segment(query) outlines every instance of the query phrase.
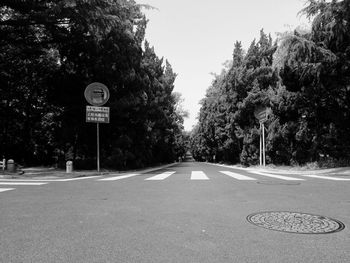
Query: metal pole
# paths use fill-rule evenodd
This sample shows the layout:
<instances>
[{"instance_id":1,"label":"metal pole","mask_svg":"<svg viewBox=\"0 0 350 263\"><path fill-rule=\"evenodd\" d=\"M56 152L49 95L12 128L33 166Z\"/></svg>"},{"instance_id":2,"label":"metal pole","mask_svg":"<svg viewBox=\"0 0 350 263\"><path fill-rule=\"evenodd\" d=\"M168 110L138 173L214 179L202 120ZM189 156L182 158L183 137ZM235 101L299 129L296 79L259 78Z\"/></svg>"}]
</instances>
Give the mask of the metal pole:
<instances>
[{"instance_id":1,"label":"metal pole","mask_svg":"<svg viewBox=\"0 0 350 263\"><path fill-rule=\"evenodd\" d=\"M261 122L259 122L260 126L260 134L259 138L260 140L259 155L259 162L261 167L262 163L262 126Z\"/></svg>"},{"instance_id":2,"label":"metal pole","mask_svg":"<svg viewBox=\"0 0 350 263\"><path fill-rule=\"evenodd\" d=\"M97 172L100 172L100 154L99 147L100 149L99 143L100 145L99 138L99 123L97 123Z\"/></svg>"},{"instance_id":3,"label":"metal pole","mask_svg":"<svg viewBox=\"0 0 350 263\"><path fill-rule=\"evenodd\" d=\"M263 165L265 168L266 163L265 152L265 130L264 123L262 123L262 128L263 132L262 132L263 148Z\"/></svg>"}]
</instances>

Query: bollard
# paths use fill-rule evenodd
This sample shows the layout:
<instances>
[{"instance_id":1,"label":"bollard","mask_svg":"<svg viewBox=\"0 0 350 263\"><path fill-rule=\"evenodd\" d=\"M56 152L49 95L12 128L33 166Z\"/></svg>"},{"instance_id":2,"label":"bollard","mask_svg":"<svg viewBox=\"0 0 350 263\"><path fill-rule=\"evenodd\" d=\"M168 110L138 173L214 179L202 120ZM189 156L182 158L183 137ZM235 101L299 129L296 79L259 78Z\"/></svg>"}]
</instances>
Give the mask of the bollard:
<instances>
[{"instance_id":1,"label":"bollard","mask_svg":"<svg viewBox=\"0 0 350 263\"><path fill-rule=\"evenodd\" d=\"M73 162L71 161L67 161L66 164L66 173L72 173L73 169Z\"/></svg>"},{"instance_id":2,"label":"bollard","mask_svg":"<svg viewBox=\"0 0 350 263\"><path fill-rule=\"evenodd\" d=\"M1 170L5 170L6 166L6 162L5 157L0 163L0 167L3 169Z\"/></svg>"},{"instance_id":3,"label":"bollard","mask_svg":"<svg viewBox=\"0 0 350 263\"><path fill-rule=\"evenodd\" d=\"M15 173L13 172L17 172L16 171L15 163L13 159L9 159L7 162L7 168L8 172Z\"/></svg>"}]
</instances>

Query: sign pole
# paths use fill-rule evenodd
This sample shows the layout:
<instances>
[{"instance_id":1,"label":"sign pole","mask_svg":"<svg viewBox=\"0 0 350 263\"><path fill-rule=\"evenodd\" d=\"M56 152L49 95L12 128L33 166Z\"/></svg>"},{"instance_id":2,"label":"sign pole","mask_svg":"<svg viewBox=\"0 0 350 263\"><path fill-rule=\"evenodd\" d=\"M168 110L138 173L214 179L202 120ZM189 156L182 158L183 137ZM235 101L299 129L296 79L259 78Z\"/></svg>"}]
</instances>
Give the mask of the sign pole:
<instances>
[{"instance_id":1,"label":"sign pole","mask_svg":"<svg viewBox=\"0 0 350 263\"><path fill-rule=\"evenodd\" d=\"M256 117L260 124L260 154L259 156L260 166L266 166L266 157L265 152L266 148L265 141L265 126L264 124L268 119L269 114L271 114L271 108L269 108L261 105L257 107L256 108L254 112L255 117Z\"/></svg>"},{"instance_id":2,"label":"sign pole","mask_svg":"<svg viewBox=\"0 0 350 263\"><path fill-rule=\"evenodd\" d=\"M266 164L265 151L265 130L264 123L262 123L262 135L263 139L262 137L263 145L263 165L265 168Z\"/></svg>"},{"instance_id":3,"label":"sign pole","mask_svg":"<svg viewBox=\"0 0 350 263\"><path fill-rule=\"evenodd\" d=\"M88 103L94 106L86 106L86 122L96 123L97 148L97 172L100 172L100 151L99 130L99 123L109 123L110 114L109 116L110 108L108 107L101 107L108 101L110 94L108 89L103 83L95 82L88 85L84 91L84 95Z\"/></svg>"},{"instance_id":4,"label":"sign pole","mask_svg":"<svg viewBox=\"0 0 350 263\"><path fill-rule=\"evenodd\" d=\"M259 157L260 167L262 164L262 124L260 121L260 134L259 138L260 140L260 144L259 151L260 149L259 153Z\"/></svg>"},{"instance_id":5,"label":"sign pole","mask_svg":"<svg viewBox=\"0 0 350 263\"><path fill-rule=\"evenodd\" d=\"M100 172L100 153L99 149L100 147L99 143L100 145L99 138L99 123L96 123L97 127L96 125L97 129L97 172Z\"/></svg>"}]
</instances>

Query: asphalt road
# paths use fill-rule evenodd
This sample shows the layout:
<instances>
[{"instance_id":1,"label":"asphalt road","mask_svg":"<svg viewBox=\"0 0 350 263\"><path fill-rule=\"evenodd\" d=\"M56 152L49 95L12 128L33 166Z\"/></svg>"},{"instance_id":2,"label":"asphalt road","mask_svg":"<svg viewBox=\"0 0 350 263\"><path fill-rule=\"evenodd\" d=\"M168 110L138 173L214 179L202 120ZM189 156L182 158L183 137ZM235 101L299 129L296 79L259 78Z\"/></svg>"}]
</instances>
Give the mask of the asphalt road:
<instances>
[{"instance_id":1,"label":"asphalt road","mask_svg":"<svg viewBox=\"0 0 350 263\"><path fill-rule=\"evenodd\" d=\"M291 175L283 175L297 180L288 180L225 167L220 167L202 163L186 162L161 170L138 175L96 177L69 181L43 181L43 185L25 185L7 184L11 181L0 181L0 262L66 262L147 262L154 263L178 262L182 263L201 262L350 262L350 181L337 181ZM328 234L300 234L275 231L253 225L246 220L248 215L264 211L287 211L309 213L337 219L345 224L345 229L339 232ZM234 172L235 179L221 172ZM2 189L14 189L8 191Z\"/></svg>"}]
</instances>

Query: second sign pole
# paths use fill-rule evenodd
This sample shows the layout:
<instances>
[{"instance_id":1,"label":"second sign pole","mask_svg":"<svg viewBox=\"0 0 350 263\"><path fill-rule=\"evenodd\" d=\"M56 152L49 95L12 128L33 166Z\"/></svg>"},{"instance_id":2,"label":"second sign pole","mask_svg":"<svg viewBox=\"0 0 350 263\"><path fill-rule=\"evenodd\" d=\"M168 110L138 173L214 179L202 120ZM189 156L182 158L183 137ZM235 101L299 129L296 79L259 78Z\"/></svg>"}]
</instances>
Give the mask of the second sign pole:
<instances>
[{"instance_id":1,"label":"second sign pole","mask_svg":"<svg viewBox=\"0 0 350 263\"><path fill-rule=\"evenodd\" d=\"M265 147L265 130L264 121L262 124L262 139L263 155L263 164L264 168L266 166L266 162L265 151L266 150Z\"/></svg>"},{"instance_id":2,"label":"second sign pole","mask_svg":"<svg viewBox=\"0 0 350 263\"><path fill-rule=\"evenodd\" d=\"M259 150L259 162L261 167L262 165L262 124L260 121L260 143L259 147L260 145Z\"/></svg>"}]
</instances>

